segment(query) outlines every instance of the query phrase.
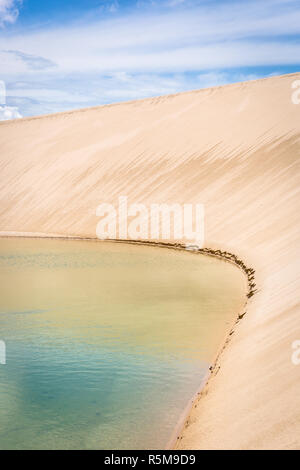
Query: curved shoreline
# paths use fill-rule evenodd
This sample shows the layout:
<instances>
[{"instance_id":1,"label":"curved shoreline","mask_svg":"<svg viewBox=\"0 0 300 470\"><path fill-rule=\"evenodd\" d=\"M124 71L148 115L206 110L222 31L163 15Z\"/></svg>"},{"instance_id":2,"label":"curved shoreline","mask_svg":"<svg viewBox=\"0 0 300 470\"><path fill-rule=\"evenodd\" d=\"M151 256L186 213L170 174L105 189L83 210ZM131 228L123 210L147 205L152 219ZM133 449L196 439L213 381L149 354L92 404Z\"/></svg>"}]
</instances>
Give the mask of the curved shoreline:
<instances>
[{"instance_id":1,"label":"curved shoreline","mask_svg":"<svg viewBox=\"0 0 300 470\"><path fill-rule=\"evenodd\" d=\"M246 295L246 301L242 310L232 324L229 334L225 335L211 363L209 370L202 380L197 390L190 399L185 407L164 450L173 450L188 420L189 415L196 399L199 399L205 388L207 386L212 375L216 374L220 368L219 361L220 357L230 340L230 338L234 332L234 326L242 320L247 312L247 304L250 298L257 292L255 280L255 270L246 266L243 261L234 254L226 251L216 250L209 248L200 248L196 247L190 248L183 243L158 242L143 240L110 239L102 240L95 238L72 236L66 236L50 234L19 234L15 232L8 235L0 232L0 238L28 238L65 240L78 241L103 242L131 244L149 246L183 251L187 251L193 254L200 254L216 258L235 265L243 272L247 279L247 283L248 291Z\"/></svg>"}]
</instances>

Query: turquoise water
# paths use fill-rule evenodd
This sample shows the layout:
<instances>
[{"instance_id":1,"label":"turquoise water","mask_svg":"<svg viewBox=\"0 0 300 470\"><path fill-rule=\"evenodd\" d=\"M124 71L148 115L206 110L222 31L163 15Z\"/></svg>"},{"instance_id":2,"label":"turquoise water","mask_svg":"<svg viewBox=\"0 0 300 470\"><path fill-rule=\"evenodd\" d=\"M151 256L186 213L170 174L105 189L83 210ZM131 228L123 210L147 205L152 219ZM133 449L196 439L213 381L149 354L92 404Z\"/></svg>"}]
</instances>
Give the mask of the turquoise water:
<instances>
[{"instance_id":1,"label":"turquoise water","mask_svg":"<svg viewBox=\"0 0 300 470\"><path fill-rule=\"evenodd\" d=\"M0 339L6 342L7 364L0 366L0 449L158 449L166 446L185 407L198 388L216 351L244 302L246 285L242 273L230 264L204 256L160 248L111 243L26 239L1 239L0 247Z\"/></svg>"}]
</instances>

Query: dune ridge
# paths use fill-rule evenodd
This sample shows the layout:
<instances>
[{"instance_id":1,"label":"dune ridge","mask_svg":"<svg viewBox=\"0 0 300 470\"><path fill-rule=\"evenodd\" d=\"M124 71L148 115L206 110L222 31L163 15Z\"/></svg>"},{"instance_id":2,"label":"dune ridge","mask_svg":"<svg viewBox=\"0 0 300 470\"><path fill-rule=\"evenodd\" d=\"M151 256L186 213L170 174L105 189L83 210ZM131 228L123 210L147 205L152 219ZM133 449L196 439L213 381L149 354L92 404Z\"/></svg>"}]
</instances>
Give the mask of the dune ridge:
<instances>
[{"instance_id":1,"label":"dune ridge","mask_svg":"<svg viewBox=\"0 0 300 470\"><path fill-rule=\"evenodd\" d=\"M1 177L0 200L0 233L27 232L92 238L96 236L96 207L104 201L116 205L119 195L127 195L131 202L150 203L203 203L206 213L205 247L231 252L255 269L258 292L248 302L247 313L231 335L207 386L194 404L187 422L177 442L179 449L241 449L300 448L300 405L299 382L300 367L291 362L292 342L300 338L299 305L300 278L299 263L300 107L292 102L292 83L300 78L300 73L110 106L0 123L0 171Z\"/></svg>"}]
</instances>

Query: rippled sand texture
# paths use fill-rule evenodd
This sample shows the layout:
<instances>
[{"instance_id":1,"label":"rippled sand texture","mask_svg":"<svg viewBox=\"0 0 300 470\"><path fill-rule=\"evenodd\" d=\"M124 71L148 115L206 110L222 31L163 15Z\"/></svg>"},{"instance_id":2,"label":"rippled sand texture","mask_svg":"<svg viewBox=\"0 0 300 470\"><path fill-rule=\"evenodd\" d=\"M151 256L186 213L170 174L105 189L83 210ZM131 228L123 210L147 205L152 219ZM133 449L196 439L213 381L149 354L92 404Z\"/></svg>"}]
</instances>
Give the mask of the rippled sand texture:
<instances>
[{"instance_id":1,"label":"rippled sand texture","mask_svg":"<svg viewBox=\"0 0 300 470\"><path fill-rule=\"evenodd\" d=\"M292 342L300 337L299 306L300 279L299 268L300 105L292 104L292 82L300 77L300 73L286 76L169 96L28 120L0 124L1 171L0 208L0 231L36 232L86 236L95 236L96 221L95 210L100 202L116 203L119 195L128 195L132 202L150 203L155 202L204 203L206 208L206 245L235 253L255 269L260 291L249 303L247 315L237 328L221 358L221 370L211 380L209 386L192 416L180 442L182 448L300 448L300 417L299 368L291 363Z\"/></svg>"}]
</instances>

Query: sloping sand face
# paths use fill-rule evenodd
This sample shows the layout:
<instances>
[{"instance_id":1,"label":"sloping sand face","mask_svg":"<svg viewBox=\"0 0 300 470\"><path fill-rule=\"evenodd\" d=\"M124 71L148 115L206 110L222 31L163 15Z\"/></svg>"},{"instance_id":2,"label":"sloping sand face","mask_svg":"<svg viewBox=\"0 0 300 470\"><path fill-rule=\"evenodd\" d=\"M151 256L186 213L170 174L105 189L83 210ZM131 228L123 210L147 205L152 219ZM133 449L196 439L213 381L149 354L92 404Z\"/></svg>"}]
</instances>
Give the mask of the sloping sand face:
<instances>
[{"instance_id":1,"label":"sloping sand face","mask_svg":"<svg viewBox=\"0 0 300 470\"><path fill-rule=\"evenodd\" d=\"M200 401L193 410L178 444L179 448L300 448L300 404L299 381L300 367L292 363L292 343L300 337L299 306L300 277L299 268L300 136L300 106L292 101L292 83L300 78L300 73L286 76L170 96L0 124L1 171L0 208L0 231L5 232L24 232L95 237L97 221L96 208L102 202L116 204L120 195L127 195L130 202L151 203L203 203L206 211L205 246L227 250L236 254L255 269L259 292L248 304L247 314L237 327L220 359L220 370L211 379Z\"/></svg>"}]
</instances>

